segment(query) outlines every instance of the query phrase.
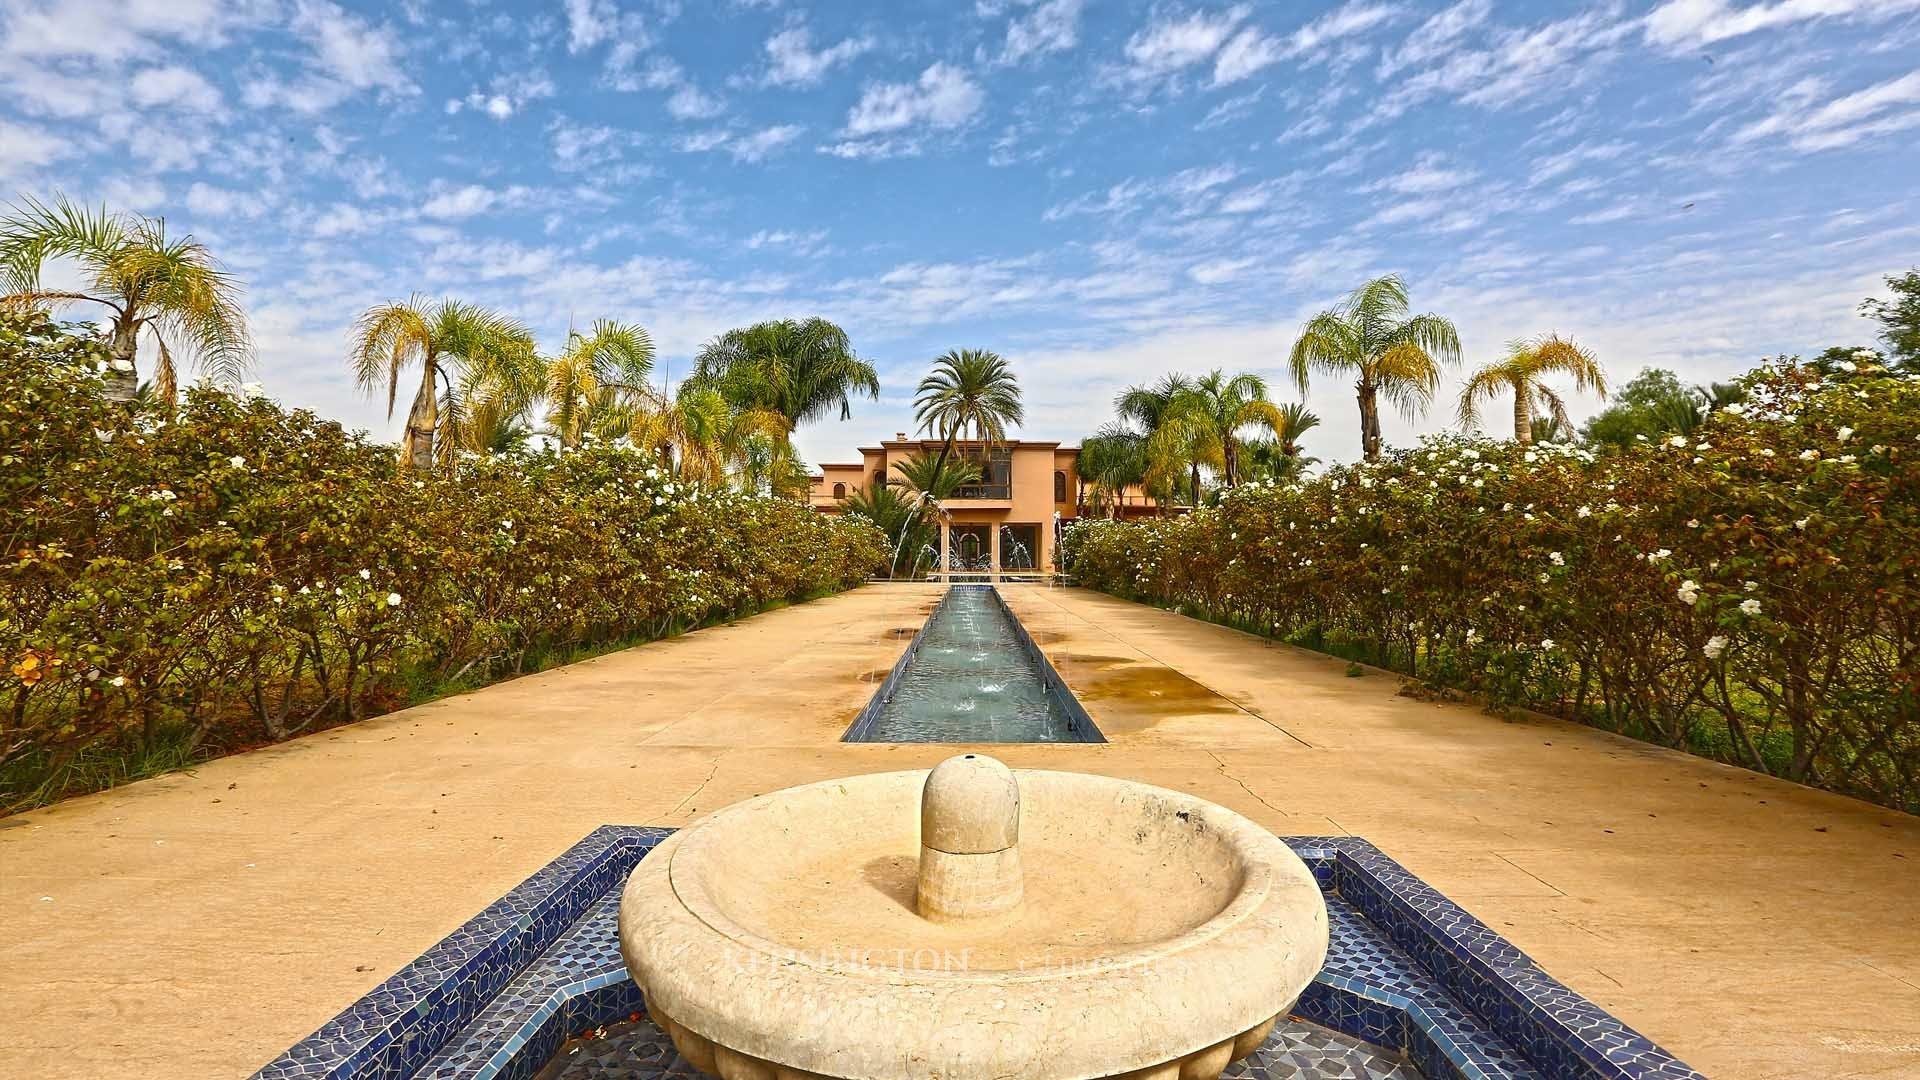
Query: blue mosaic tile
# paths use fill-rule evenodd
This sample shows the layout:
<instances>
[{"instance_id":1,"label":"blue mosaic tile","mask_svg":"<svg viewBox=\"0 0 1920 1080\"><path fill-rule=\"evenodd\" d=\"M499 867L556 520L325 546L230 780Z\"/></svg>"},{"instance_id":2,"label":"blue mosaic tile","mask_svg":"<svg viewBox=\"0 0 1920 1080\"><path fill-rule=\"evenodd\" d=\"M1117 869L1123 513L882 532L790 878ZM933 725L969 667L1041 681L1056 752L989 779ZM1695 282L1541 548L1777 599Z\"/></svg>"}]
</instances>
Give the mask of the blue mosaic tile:
<instances>
[{"instance_id":1,"label":"blue mosaic tile","mask_svg":"<svg viewBox=\"0 0 1920 1080\"><path fill-rule=\"evenodd\" d=\"M1526 955L1365 841L1350 837L1289 838L1327 895L1330 929L1329 961L1265 1049L1228 1074L1238 1080L1354 1076L1377 1080L1510 1080L1699 1080L1700 1075L1539 969ZM393 1078L397 1080L530 1080L542 1071L574 1034L615 1024L650 1032L643 1002L618 953L616 920L619 890L629 872L670 830L607 826L595 832L259 1073L266 1080ZM1287 1043L1288 1033L1323 1029L1370 1049L1363 1056L1330 1056ZM676 1057L641 1039L635 1046L654 1046L624 1076L649 1079L690 1075Z\"/></svg>"}]
</instances>

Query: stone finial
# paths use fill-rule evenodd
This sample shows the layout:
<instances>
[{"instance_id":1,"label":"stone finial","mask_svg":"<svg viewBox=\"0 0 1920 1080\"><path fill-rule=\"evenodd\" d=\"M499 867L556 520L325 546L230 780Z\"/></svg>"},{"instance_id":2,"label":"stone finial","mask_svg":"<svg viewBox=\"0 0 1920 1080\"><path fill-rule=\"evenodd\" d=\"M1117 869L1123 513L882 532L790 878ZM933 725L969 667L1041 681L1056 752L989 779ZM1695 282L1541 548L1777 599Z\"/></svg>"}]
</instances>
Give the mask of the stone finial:
<instances>
[{"instance_id":1,"label":"stone finial","mask_svg":"<svg viewBox=\"0 0 1920 1080\"><path fill-rule=\"evenodd\" d=\"M917 901L918 913L931 920L948 921L1000 914L1018 906L1024 895L1023 873L1018 852L1020 804L1018 782L1009 768L996 759L980 754L963 754L944 761L930 772L921 792L921 838Z\"/></svg>"}]
</instances>

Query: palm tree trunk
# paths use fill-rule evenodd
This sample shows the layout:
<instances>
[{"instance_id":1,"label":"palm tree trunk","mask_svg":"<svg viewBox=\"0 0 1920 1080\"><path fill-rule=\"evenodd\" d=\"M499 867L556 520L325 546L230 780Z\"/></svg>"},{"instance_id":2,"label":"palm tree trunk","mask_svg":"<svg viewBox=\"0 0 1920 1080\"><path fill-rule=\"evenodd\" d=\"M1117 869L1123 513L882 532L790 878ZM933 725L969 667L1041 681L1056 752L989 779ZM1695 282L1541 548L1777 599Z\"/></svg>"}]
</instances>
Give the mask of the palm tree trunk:
<instances>
[{"instance_id":1,"label":"palm tree trunk","mask_svg":"<svg viewBox=\"0 0 1920 1080\"><path fill-rule=\"evenodd\" d=\"M423 381L409 414L402 449L403 461L412 469L419 471L431 470L433 462L433 440L438 426L436 366L431 358L423 364Z\"/></svg>"},{"instance_id":2,"label":"palm tree trunk","mask_svg":"<svg viewBox=\"0 0 1920 1080\"><path fill-rule=\"evenodd\" d=\"M1514 386L1515 397L1514 414L1514 437L1516 442L1522 445L1529 445L1532 440L1532 416L1530 394L1532 386L1524 382L1516 382Z\"/></svg>"},{"instance_id":3,"label":"palm tree trunk","mask_svg":"<svg viewBox=\"0 0 1920 1080\"><path fill-rule=\"evenodd\" d=\"M1371 462L1379 460L1382 447L1382 439L1379 421L1377 397L1377 387L1369 381L1356 382L1356 394L1360 416L1364 460Z\"/></svg>"},{"instance_id":4,"label":"palm tree trunk","mask_svg":"<svg viewBox=\"0 0 1920 1080\"><path fill-rule=\"evenodd\" d=\"M114 322L109 342L110 366L105 376L105 392L108 400L124 404L130 404L138 394L138 379L135 367L138 325L129 319L119 318Z\"/></svg>"}]
</instances>

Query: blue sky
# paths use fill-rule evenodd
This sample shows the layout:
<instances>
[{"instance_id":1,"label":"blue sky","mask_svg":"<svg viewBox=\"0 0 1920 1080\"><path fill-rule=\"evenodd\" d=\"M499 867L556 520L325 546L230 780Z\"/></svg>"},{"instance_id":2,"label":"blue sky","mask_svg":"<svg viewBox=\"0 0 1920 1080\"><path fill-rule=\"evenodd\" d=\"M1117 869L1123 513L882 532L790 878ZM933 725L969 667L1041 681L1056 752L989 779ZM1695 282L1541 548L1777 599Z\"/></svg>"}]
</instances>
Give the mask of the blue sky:
<instances>
[{"instance_id":1,"label":"blue sky","mask_svg":"<svg viewBox=\"0 0 1920 1080\"><path fill-rule=\"evenodd\" d=\"M1494 358L1507 338L1558 330L1594 348L1619 381L1649 363L1701 380L1743 369L1763 355L1871 340L1853 306L1920 254L1920 0L1678 0L1649 4L1398 3L1390 0L1257 4L1055 0L833 4L795 0L570 0L549 6L458 0L378 6L322 0L0 0L0 192L64 193L164 216L208 241L247 283L262 380L273 395L388 435L396 428L346 377L345 328L366 305L418 291L499 305L556 344L571 321L615 316L648 326L676 378L704 339L764 317L820 314L841 322L884 375L884 400L800 433L815 462L910 425L911 388L933 355L956 346L992 347L1012 359L1027 389L1029 437L1076 439L1105 420L1115 391L1168 370L1260 370L1291 401L1282 361L1301 320L1372 273L1403 273L1418 306L1455 317L1471 363ZM1310 448L1331 460L1357 454L1351 389L1329 381L1308 394L1325 423ZM1389 441L1448 425L1455 381L1425 421L1388 424Z\"/></svg>"}]
</instances>

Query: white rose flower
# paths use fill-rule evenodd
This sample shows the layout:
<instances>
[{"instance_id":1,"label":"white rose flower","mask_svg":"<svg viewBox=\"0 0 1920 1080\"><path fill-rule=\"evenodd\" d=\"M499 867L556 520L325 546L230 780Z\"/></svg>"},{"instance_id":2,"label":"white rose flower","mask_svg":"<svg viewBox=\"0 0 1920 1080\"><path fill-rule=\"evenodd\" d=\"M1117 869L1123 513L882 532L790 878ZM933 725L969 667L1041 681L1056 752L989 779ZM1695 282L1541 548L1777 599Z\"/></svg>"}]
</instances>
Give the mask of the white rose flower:
<instances>
[{"instance_id":1,"label":"white rose flower","mask_svg":"<svg viewBox=\"0 0 1920 1080\"><path fill-rule=\"evenodd\" d=\"M1565 566L1565 561L1563 553L1559 551L1552 551L1549 556L1550 561L1556 566Z\"/></svg>"},{"instance_id":2,"label":"white rose flower","mask_svg":"<svg viewBox=\"0 0 1920 1080\"><path fill-rule=\"evenodd\" d=\"M1740 610L1745 614L1751 616L1758 615L1761 611L1761 603L1756 599L1750 598L1743 601L1739 606Z\"/></svg>"},{"instance_id":3,"label":"white rose flower","mask_svg":"<svg viewBox=\"0 0 1920 1080\"><path fill-rule=\"evenodd\" d=\"M124 687L127 682L126 678L123 676L115 676L110 681L111 685L118 687Z\"/></svg>"},{"instance_id":4,"label":"white rose flower","mask_svg":"<svg viewBox=\"0 0 1920 1080\"><path fill-rule=\"evenodd\" d=\"M247 463L245 457L238 455L233 455L228 460L231 467L238 468L244 468Z\"/></svg>"},{"instance_id":5,"label":"white rose flower","mask_svg":"<svg viewBox=\"0 0 1920 1080\"><path fill-rule=\"evenodd\" d=\"M1697 583L1691 579L1687 579L1682 583L1677 592L1678 598L1688 606L1693 606L1697 603L1699 596L1699 588Z\"/></svg>"},{"instance_id":6,"label":"white rose flower","mask_svg":"<svg viewBox=\"0 0 1920 1080\"><path fill-rule=\"evenodd\" d=\"M1684 448L1687 444L1687 440L1685 436L1681 435L1676 435L1671 437L1667 441L1668 445L1675 448Z\"/></svg>"},{"instance_id":7,"label":"white rose flower","mask_svg":"<svg viewBox=\"0 0 1920 1080\"><path fill-rule=\"evenodd\" d=\"M1848 441L1854 433L1854 429L1849 426L1842 426L1836 433L1838 442L1844 443Z\"/></svg>"},{"instance_id":8,"label":"white rose flower","mask_svg":"<svg viewBox=\"0 0 1920 1080\"><path fill-rule=\"evenodd\" d=\"M358 576L363 580L370 580L371 574L370 569L363 568L358 571Z\"/></svg>"},{"instance_id":9,"label":"white rose flower","mask_svg":"<svg viewBox=\"0 0 1920 1080\"><path fill-rule=\"evenodd\" d=\"M1703 653L1710 659L1721 657L1730 641L1725 635L1713 635L1703 646Z\"/></svg>"},{"instance_id":10,"label":"white rose flower","mask_svg":"<svg viewBox=\"0 0 1920 1080\"><path fill-rule=\"evenodd\" d=\"M390 607L397 607L401 605L402 601L402 597L397 593L389 593L386 598L386 604Z\"/></svg>"}]
</instances>

